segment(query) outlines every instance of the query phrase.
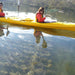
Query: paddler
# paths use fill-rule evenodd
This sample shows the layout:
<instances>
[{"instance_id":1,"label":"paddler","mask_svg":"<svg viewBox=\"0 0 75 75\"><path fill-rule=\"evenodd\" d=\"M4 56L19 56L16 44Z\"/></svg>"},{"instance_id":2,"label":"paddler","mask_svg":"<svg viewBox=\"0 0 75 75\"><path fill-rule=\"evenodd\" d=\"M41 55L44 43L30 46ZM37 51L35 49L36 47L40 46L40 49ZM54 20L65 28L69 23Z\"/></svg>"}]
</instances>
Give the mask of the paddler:
<instances>
[{"instance_id":1,"label":"paddler","mask_svg":"<svg viewBox=\"0 0 75 75\"><path fill-rule=\"evenodd\" d=\"M42 7L41 6L38 10L38 12L36 14L36 22L44 23L44 21L46 18L47 17L43 17L44 12L44 8Z\"/></svg>"},{"instance_id":2,"label":"paddler","mask_svg":"<svg viewBox=\"0 0 75 75\"><path fill-rule=\"evenodd\" d=\"M2 10L3 6L3 3L1 1L0 6L0 17L5 17L5 13L3 13L3 8Z\"/></svg>"}]
</instances>

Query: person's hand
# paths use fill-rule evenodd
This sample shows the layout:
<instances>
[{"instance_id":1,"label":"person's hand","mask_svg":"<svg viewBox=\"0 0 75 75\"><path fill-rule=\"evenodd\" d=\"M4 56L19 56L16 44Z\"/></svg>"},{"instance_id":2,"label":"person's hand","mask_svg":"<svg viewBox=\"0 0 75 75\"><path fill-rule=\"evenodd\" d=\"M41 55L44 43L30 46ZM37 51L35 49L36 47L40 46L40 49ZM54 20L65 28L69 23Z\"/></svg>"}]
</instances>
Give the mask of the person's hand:
<instances>
[{"instance_id":1,"label":"person's hand","mask_svg":"<svg viewBox=\"0 0 75 75\"><path fill-rule=\"evenodd\" d=\"M5 14L8 15L8 13Z\"/></svg>"}]
</instances>

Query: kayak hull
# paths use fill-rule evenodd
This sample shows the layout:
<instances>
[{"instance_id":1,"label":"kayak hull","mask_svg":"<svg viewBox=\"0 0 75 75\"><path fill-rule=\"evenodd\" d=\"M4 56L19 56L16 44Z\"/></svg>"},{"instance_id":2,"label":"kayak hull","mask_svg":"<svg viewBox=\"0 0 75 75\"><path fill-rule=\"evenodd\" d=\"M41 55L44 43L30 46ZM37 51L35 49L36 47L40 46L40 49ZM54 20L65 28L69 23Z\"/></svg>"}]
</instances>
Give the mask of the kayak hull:
<instances>
[{"instance_id":1,"label":"kayak hull","mask_svg":"<svg viewBox=\"0 0 75 75\"><path fill-rule=\"evenodd\" d=\"M0 18L0 22L4 22L16 25L21 25L25 26L23 25L28 26L39 27L44 28L48 28L61 29L66 30L75 31L75 23L65 23L61 22L47 23L40 23L33 21L23 21L9 18L2 18L4 17Z\"/></svg>"}]
</instances>

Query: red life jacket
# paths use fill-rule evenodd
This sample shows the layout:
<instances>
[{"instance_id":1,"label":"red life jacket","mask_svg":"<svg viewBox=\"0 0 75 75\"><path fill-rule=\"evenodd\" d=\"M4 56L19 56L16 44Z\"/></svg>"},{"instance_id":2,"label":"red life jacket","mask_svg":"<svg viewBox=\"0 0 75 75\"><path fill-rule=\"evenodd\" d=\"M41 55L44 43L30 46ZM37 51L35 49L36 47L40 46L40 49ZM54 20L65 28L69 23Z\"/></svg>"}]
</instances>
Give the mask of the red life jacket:
<instances>
[{"instance_id":1,"label":"red life jacket","mask_svg":"<svg viewBox=\"0 0 75 75\"><path fill-rule=\"evenodd\" d=\"M46 18L41 15L43 14L37 13L36 16L36 22L40 22L43 23L45 19Z\"/></svg>"},{"instance_id":2,"label":"red life jacket","mask_svg":"<svg viewBox=\"0 0 75 75\"><path fill-rule=\"evenodd\" d=\"M0 17L5 17L5 13L3 13L3 11L0 7Z\"/></svg>"},{"instance_id":3,"label":"red life jacket","mask_svg":"<svg viewBox=\"0 0 75 75\"><path fill-rule=\"evenodd\" d=\"M5 17L5 13L1 12L0 13L0 17Z\"/></svg>"}]
</instances>

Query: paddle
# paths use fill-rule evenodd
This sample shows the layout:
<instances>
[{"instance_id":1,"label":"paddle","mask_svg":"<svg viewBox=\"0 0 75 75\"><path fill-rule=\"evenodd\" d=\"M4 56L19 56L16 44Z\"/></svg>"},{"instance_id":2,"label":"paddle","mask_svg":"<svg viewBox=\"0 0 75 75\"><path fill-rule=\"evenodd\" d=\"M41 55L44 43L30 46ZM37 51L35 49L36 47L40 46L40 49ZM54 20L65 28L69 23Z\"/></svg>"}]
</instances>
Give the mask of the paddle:
<instances>
[{"instance_id":1,"label":"paddle","mask_svg":"<svg viewBox=\"0 0 75 75\"><path fill-rule=\"evenodd\" d=\"M8 29L8 24L6 29L7 29L6 37L7 35L8 37L9 32L10 33Z\"/></svg>"},{"instance_id":2,"label":"paddle","mask_svg":"<svg viewBox=\"0 0 75 75\"><path fill-rule=\"evenodd\" d=\"M45 40L43 34L42 36L43 41L42 46L43 48L47 48L47 42Z\"/></svg>"},{"instance_id":3,"label":"paddle","mask_svg":"<svg viewBox=\"0 0 75 75\"><path fill-rule=\"evenodd\" d=\"M20 4L20 0L18 0L18 15L19 17L19 12Z\"/></svg>"},{"instance_id":4,"label":"paddle","mask_svg":"<svg viewBox=\"0 0 75 75\"><path fill-rule=\"evenodd\" d=\"M35 20L29 18L25 18L27 19L23 19L19 21L29 21L30 22Z\"/></svg>"}]
</instances>

